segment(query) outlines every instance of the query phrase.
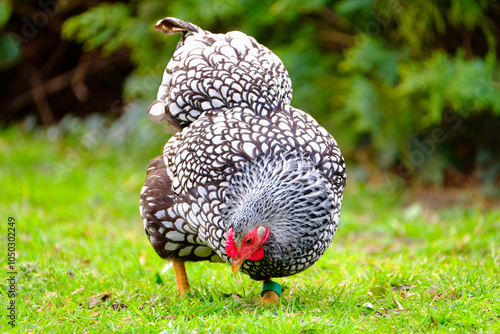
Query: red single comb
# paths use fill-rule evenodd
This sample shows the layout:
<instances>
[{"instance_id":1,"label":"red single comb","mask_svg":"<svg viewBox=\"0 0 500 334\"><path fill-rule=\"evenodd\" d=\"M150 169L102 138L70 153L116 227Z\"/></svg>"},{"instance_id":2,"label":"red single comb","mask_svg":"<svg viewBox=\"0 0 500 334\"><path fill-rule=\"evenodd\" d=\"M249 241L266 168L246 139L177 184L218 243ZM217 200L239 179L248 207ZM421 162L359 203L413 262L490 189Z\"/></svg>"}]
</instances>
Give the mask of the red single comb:
<instances>
[{"instance_id":1,"label":"red single comb","mask_svg":"<svg viewBox=\"0 0 500 334\"><path fill-rule=\"evenodd\" d=\"M233 239L233 228L230 228L228 232L226 244L226 251L227 255L231 258L235 258L237 255L237 249Z\"/></svg>"}]
</instances>

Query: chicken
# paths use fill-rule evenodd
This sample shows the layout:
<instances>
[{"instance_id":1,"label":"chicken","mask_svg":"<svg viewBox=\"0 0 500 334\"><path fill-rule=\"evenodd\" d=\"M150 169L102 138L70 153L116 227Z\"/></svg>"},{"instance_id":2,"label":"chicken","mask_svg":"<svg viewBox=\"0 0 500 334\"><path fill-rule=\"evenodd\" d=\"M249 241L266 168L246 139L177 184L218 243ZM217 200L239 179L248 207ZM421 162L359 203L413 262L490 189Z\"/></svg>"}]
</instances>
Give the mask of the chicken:
<instances>
[{"instance_id":1,"label":"chicken","mask_svg":"<svg viewBox=\"0 0 500 334\"><path fill-rule=\"evenodd\" d=\"M167 123L167 129L175 133L165 145L163 153L149 164L145 183L141 191L140 210L147 237L160 257L173 262L178 292L183 295L189 288L184 261L206 261L231 263L233 272L241 271L255 280L263 281L264 304L278 299L280 291L271 279L297 274L313 265L324 253L330 244L337 229L346 176L344 160L334 138L309 115L291 106L292 90L287 71L278 57L251 37L235 31L224 34L213 34L187 22L167 17L157 22L155 29L168 34L181 33L182 37L164 73L157 97L148 110L148 115L152 121Z\"/></svg>"}]
</instances>

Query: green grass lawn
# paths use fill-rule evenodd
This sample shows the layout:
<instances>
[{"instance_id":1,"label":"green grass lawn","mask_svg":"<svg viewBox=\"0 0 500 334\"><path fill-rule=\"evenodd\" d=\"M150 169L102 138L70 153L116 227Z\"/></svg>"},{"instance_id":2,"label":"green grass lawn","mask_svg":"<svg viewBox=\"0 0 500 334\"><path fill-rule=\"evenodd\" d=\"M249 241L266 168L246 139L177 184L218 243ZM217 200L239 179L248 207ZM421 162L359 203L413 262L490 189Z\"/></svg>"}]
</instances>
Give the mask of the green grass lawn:
<instances>
[{"instance_id":1,"label":"green grass lawn","mask_svg":"<svg viewBox=\"0 0 500 334\"><path fill-rule=\"evenodd\" d=\"M187 269L192 289L188 297L177 297L173 272L154 252L144 233L138 209L139 194L149 160L160 153L166 138L154 124L142 124L143 115L108 126L100 123L100 118L88 119L85 124L69 119L48 133L12 127L0 131L0 204L2 235L1 268L7 267L7 223L10 216L17 219L17 324L13 331L5 318L8 300L6 279L2 279L1 328L3 332L62 333L86 332L159 333L225 333L402 332L500 332L500 294L499 271L500 243L500 210L486 209L472 205L432 211L402 198L399 187L372 188L357 183L353 175L349 178L341 216L341 225L329 250L312 268L298 275L276 280L285 287L280 306L257 307L261 285L243 275L233 276L228 265L204 263L187 263Z\"/></svg>"}]
</instances>

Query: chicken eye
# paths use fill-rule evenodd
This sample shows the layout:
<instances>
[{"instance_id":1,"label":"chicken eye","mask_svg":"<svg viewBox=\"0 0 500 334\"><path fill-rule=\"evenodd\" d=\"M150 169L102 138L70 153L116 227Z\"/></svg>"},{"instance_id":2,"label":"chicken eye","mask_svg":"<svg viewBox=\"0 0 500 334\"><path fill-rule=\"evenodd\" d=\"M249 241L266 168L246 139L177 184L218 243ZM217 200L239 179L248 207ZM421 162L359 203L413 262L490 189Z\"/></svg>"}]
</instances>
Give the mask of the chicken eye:
<instances>
[{"instance_id":1,"label":"chicken eye","mask_svg":"<svg viewBox=\"0 0 500 334\"><path fill-rule=\"evenodd\" d=\"M254 240L253 242L253 238L249 238L245 240L244 243L248 245L253 244Z\"/></svg>"}]
</instances>

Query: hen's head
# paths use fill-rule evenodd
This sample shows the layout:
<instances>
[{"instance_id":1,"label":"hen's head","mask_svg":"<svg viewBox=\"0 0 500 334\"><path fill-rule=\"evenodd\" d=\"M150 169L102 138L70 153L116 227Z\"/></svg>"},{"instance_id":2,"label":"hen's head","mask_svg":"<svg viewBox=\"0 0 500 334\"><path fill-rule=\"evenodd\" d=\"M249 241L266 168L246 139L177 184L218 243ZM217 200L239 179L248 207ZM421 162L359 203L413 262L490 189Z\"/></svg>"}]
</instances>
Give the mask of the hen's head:
<instances>
[{"instance_id":1,"label":"hen's head","mask_svg":"<svg viewBox=\"0 0 500 334\"><path fill-rule=\"evenodd\" d=\"M232 269L235 274L246 260L255 261L263 260L280 261L292 257L300 257L310 250L330 224L334 201L331 185L321 171L307 158L297 154L290 154L269 158L261 158L247 165L232 177L230 185L225 194L225 208L221 214L229 227L227 235L226 248L227 255L232 259Z\"/></svg>"},{"instance_id":2,"label":"hen's head","mask_svg":"<svg viewBox=\"0 0 500 334\"><path fill-rule=\"evenodd\" d=\"M232 258L232 266L233 274L237 272L244 261L247 260L257 261L262 259L264 255L263 243L269 238L269 229L263 226L258 226L258 227L248 232L245 237L237 242L234 241L234 232L233 228L229 228L226 245L226 251L228 256Z\"/></svg>"}]
</instances>

